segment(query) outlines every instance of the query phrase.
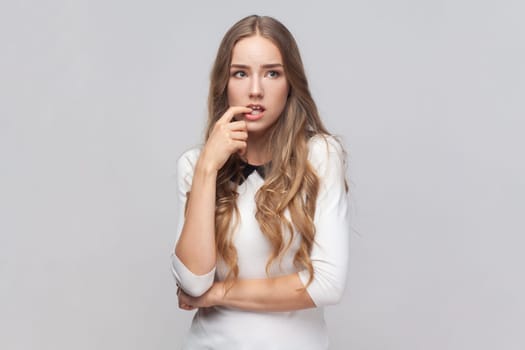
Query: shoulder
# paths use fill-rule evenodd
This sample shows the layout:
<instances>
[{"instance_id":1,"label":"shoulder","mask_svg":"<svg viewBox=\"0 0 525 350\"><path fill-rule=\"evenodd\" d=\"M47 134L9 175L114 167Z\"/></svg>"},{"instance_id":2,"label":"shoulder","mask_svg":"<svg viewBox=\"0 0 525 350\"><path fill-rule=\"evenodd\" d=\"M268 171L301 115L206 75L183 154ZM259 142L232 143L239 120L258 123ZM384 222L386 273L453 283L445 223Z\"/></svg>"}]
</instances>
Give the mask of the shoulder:
<instances>
[{"instance_id":1,"label":"shoulder","mask_svg":"<svg viewBox=\"0 0 525 350\"><path fill-rule=\"evenodd\" d=\"M346 161L346 152L341 141L337 137L330 135L315 135L308 142L309 151L308 160L315 171L320 181L322 192L319 198L323 198L323 200L340 199L340 195L347 192L346 171L347 162Z\"/></svg>"},{"instance_id":2,"label":"shoulder","mask_svg":"<svg viewBox=\"0 0 525 350\"><path fill-rule=\"evenodd\" d=\"M311 137L308 141L308 147L309 153L308 157L310 161L315 165L323 162L331 158L335 158L340 160L340 161L344 162L345 154L341 141L332 135L318 134Z\"/></svg>"},{"instance_id":3,"label":"shoulder","mask_svg":"<svg viewBox=\"0 0 525 350\"><path fill-rule=\"evenodd\" d=\"M201 151L201 147L192 147L181 154L178 159L178 164L184 166L189 166L191 165L193 167L198 159L199 156Z\"/></svg>"},{"instance_id":4,"label":"shoulder","mask_svg":"<svg viewBox=\"0 0 525 350\"><path fill-rule=\"evenodd\" d=\"M193 174L195 166L199 157L201 151L201 147L193 147L183 152L179 157L177 161L177 172L179 178L184 178L188 181L187 177L191 178Z\"/></svg>"}]
</instances>

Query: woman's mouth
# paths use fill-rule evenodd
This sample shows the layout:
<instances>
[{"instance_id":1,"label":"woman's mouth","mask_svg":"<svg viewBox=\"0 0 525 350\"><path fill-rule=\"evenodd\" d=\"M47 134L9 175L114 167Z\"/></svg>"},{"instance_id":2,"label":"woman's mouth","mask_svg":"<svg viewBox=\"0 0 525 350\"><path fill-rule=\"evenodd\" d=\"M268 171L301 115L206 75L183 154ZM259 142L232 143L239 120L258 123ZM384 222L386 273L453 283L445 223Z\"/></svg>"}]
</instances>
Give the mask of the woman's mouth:
<instances>
[{"instance_id":1,"label":"woman's mouth","mask_svg":"<svg viewBox=\"0 0 525 350\"><path fill-rule=\"evenodd\" d=\"M252 111L248 113L244 114L247 120L253 121L262 118L263 115L265 110L261 105L249 105L246 107L251 108Z\"/></svg>"}]
</instances>

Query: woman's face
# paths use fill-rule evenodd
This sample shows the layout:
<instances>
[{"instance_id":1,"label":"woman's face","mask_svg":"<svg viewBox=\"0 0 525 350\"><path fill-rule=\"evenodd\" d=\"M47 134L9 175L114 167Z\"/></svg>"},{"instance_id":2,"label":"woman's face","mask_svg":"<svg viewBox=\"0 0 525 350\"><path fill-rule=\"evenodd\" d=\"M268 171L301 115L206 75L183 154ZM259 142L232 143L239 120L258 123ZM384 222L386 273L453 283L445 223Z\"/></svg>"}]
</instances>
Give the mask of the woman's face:
<instances>
[{"instance_id":1,"label":"woman's face","mask_svg":"<svg viewBox=\"0 0 525 350\"><path fill-rule=\"evenodd\" d=\"M229 106L245 106L252 108L252 112L241 116L237 116L238 120L246 120L248 133L253 135L262 134L277 121L283 110L286 103L289 90L289 86L285 75L282 57L278 48L269 40L258 35L242 39L233 48L227 92Z\"/></svg>"}]
</instances>

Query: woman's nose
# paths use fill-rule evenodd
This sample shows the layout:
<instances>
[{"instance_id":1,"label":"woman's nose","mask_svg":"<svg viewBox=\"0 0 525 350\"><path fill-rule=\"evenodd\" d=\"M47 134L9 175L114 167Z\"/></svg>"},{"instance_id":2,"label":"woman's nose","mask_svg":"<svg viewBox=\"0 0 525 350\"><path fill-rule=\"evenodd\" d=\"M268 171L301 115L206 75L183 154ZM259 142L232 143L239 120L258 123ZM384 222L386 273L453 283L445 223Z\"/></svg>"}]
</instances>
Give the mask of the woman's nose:
<instances>
[{"instance_id":1,"label":"woman's nose","mask_svg":"<svg viewBox=\"0 0 525 350\"><path fill-rule=\"evenodd\" d=\"M250 86L250 97L253 98L262 98L264 93L262 83L259 77L253 77Z\"/></svg>"}]
</instances>

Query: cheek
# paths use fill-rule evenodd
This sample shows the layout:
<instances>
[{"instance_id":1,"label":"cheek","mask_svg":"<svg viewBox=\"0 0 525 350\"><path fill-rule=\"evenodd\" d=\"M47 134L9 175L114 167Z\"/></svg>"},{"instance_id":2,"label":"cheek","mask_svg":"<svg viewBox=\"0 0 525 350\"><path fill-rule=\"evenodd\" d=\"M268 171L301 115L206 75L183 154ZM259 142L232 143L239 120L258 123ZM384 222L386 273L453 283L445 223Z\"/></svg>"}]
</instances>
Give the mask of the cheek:
<instances>
[{"instance_id":1,"label":"cheek","mask_svg":"<svg viewBox=\"0 0 525 350\"><path fill-rule=\"evenodd\" d=\"M281 102L279 103L284 107L288 98L289 89L288 84L283 84L283 86L280 86L279 89L276 90L276 99Z\"/></svg>"},{"instance_id":2,"label":"cheek","mask_svg":"<svg viewBox=\"0 0 525 350\"><path fill-rule=\"evenodd\" d=\"M231 104L237 100L238 100L241 93L242 88L238 83L234 82L235 83L229 83L227 87L227 97L230 104Z\"/></svg>"}]
</instances>

